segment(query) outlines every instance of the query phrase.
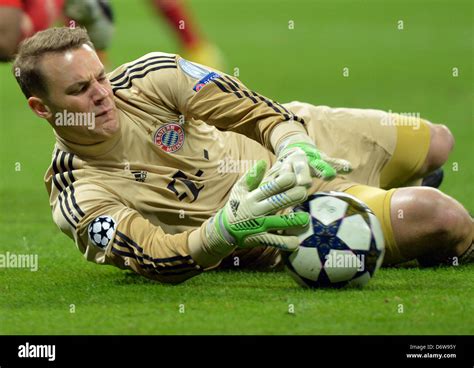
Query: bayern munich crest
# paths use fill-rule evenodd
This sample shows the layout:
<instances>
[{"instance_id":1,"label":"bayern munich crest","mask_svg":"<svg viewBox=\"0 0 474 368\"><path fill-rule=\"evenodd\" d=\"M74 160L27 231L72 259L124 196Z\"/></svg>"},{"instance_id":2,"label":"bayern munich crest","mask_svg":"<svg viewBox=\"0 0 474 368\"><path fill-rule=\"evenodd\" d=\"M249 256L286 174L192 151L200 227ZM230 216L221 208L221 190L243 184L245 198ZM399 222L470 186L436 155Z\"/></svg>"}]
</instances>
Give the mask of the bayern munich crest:
<instances>
[{"instance_id":1,"label":"bayern munich crest","mask_svg":"<svg viewBox=\"0 0 474 368\"><path fill-rule=\"evenodd\" d=\"M172 153L177 151L183 146L184 142L185 136L183 128L179 124L171 123L166 125L159 128L155 133L153 139L154 143L158 146L164 151L168 153Z\"/></svg>"}]
</instances>

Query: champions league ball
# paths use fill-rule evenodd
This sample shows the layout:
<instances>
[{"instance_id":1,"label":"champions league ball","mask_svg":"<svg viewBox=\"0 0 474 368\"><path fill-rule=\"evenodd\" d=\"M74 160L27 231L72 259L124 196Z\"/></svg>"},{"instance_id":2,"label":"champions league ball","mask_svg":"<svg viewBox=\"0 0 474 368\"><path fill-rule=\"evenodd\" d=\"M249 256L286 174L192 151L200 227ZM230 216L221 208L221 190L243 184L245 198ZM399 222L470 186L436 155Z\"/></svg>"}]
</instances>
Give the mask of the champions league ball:
<instances>
[{"instance_id":1,"label":"champions league ball","mask_svg":"<svg viewBox=\"0 0 474 368\"><path fill-rule=\"evenodd\" d=\"M90 224L88 228L88 233L90 241L95 245L101 248L105 248L113 238L115 230L115 221L109 216L99 216L93 220Z\"/></svg>"},{"instance_id":2,"label":"champions league ball","mask_svg":"<svg viewBox=\"0 0 474 368\"><path fill-rule=\"evenodd\" d=\"M375 215L363 202L348 194L340 192L321 192L310 196L306 202L295 207L294 211L304 211L310 213L310 225L304 230L297 233L292 232L291 235L297 235L300 241L300 247L294 252L282 252L286 269L297 282L304 287L319 288L336 288L356 286L360 287L365 285L374 275L382 263L385 250L383 233L379 222Z\"/></svg>"}]
</instances>

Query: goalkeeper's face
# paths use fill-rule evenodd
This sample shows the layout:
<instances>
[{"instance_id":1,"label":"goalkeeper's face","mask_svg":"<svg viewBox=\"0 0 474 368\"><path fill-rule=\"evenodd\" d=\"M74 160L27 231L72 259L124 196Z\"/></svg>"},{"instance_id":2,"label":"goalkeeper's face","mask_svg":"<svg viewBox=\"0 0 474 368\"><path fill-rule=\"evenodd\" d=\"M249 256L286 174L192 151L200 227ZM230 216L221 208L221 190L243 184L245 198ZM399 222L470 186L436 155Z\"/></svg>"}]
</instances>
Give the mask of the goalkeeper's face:
<instances>
[{"instance_id":1,"label":"goalkeeper's face","mask_svg":"<svg viewBox=\"0 0 474 368\"><path fill-rule=\"evenodd\" d=\"M87 45L83 45L82 47L62 53L53 53L47 54L42 58L40 66L44 77L47 90L47 94L43 99L47 113L46 118L61 137L76 143L89 144L105 140L115 134L120 128L117 110L113 98L112 88L106 76L104 68L95 51Z\"/></svg>"}]
</instances>

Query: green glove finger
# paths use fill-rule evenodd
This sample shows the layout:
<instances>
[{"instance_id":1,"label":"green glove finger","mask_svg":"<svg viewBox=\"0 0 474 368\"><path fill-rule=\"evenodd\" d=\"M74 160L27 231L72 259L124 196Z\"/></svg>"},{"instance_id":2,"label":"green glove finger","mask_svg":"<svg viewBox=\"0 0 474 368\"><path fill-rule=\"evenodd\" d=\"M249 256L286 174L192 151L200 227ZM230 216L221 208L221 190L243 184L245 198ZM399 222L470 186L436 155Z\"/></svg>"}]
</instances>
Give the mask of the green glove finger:
<instances>
[{"instance_id":1,"label":"green glove finger","mask_svg":"<svg viewBox=\"0 0 474 368\"><path fill-rule=\"evenodd\" d=\"M260 160L245 174L245 178L244 178L246 186L248 191L252 191L257 188L264 177L266 170L267 166L266 161L262 160Z\"/></svg>"},{"instance_id":2,"label":"green glove finger","mask_svg":"<svg viewBox=\"0 0 474 368\"><path fill-rule=\"evenodd\" d=\"M310 218L308 213L304 212L298 212L285 215L274 215L247 220L232 224L228 223L225 213L222 213L223 224L231 236L235 238L237 244L242 244L244 240L247 236L266 232L270 230L283 230L304 228L309 222Z\"/></svg>"},{"instance_id":3,"label":"green glove finger","mask_svg":"<svg viewBox=\"0 0 474 368\"><path fill-rule=\"evenodd\" d=\"M283 230L304 228L309 223L310 219L309 214L305 212L295 212L290 214L282 215L277 215L267 216L261 219L265 220L262 225L264 231Z\"/></svg>"},{"instance_id":4,"label":"green glove finger","mask_svg":"<svg viewBox=\"0 0 474 368\"><path fill-rule=\"evenodd\" d=\"M313 159L308 161L309 165L313 167L318 173L321 173L322 178L326 180L327 180L331 179L337 175L336 170L330 165L326 162L320 159Z\"/></svg>"},{"instance_id":5,"label":"green glove finger","mask_svg":"<svg viewBox=\"0 0 474 368\"><path fill-rule=\"evenodd\" d=\"M319 151L312 145L305 143L295 143L287 146L287 148L296 147L302 149L306 155L308 160L308 164L316 170L321 175L324 180L329 180L335 177L337 173L335 169L328 163L321 159L321 155Z\"/></svg>"},{"instance_id":6,"label":"green glove finger","mask_svg":"<svg viewBox=\"0 0 474 368\"><path fill-rule=\"evenodd\" d=\"M309 144L302 142L304 143L294 143L287 146L286 149L290 148L295 147L299 148L304 151L304 152L308 158L321 159L321 157L319 151L313 145Z\"/></svg>"}]
</instances>

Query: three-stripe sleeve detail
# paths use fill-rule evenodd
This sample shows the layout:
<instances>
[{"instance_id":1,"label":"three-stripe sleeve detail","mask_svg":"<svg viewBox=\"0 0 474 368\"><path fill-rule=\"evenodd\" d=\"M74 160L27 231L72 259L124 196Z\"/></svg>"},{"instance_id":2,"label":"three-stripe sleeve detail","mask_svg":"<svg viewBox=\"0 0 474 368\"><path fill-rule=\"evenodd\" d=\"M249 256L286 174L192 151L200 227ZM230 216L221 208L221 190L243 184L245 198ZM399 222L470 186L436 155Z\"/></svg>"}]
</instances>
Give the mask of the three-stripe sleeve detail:
<instances>
[{"instance_id":1,"label":"three-stripe sleeve detail","mask_svg":"<svg viewBox=\"0 0 474 368\"><path fill-rule=\"evenodd\" d=\"M74 170L73 163L74 154L66 152L56 149L52 163L53 175L53 184L55 185L59 192L61 192L75 181L75 179L72 171ZM65 166L67 161L67 167Z\"/></svg>"},{"instance_id":2,"label":"three-stripe sleeve detail","mask_svg":"<svg viewBox=\"0 0 474 368\"><path fill-rule=\"evenodd\" d=\"M85 214L78 204L75 196L75 192L74 185L70 184L69 186L58 195L59 206L62 214L68 223L75 229L77 229L78 224L85 215Z\"/></svg>"},{"instance_id":3,"label":"three-stripe sleeve detail","mask_svg":"<svg viewBox=\"0 0 474 368\"><path fill-rule=\"evenodd\" d=\"M140 79L144 77L149 73L155 71L163 69L177 69L175 57L163 56L155 56L147 59L142 60L130 65L120 74L111 79L110 82L114 93L119 90L123 89L127 89L131 87L133 79Z\"/></svg>"},{"instance_id":4,"label":"three-stripe sleeve detail","mask_svg":"<svg viewBox=\"0 0 474 368\"><path fill-rule=\"evenodd\" d=\"M286 108L282 105L276 102L266 98L258 93L244 88L229 76L221 76L212 80L212 81L222 92L230 94L234 94L237 98L241 99L246 98L250 99L255 105L260 101L264 103L278 114L282 115L285 121L293 120L304 124L304 120L291 112Z\"/></svg>"},{"instance_id":5,"label":"three-stripe sleeve detail","mask_svg":"<svg viewBox=\"0 0 474 368\"><path fill-rule=\"evenodd\" d=\"M195 271L199 269L196 263L192 260L191 256L176 256L164 258L154 258L145 253L144 249L126 235L117 230L113 243L111 251L115 254L119 255L123 257L128 257L136 260L139 264L141 268L154 270L161 275L166 275L173 276L187 273L191 271ZM166 263L176 263L170 265Z\"/></svg>"}]
</instances>

